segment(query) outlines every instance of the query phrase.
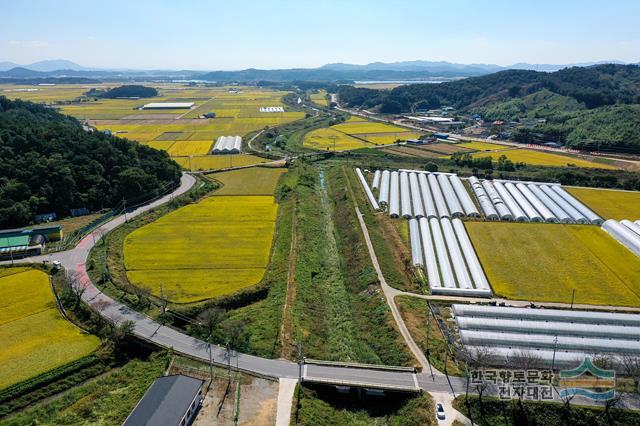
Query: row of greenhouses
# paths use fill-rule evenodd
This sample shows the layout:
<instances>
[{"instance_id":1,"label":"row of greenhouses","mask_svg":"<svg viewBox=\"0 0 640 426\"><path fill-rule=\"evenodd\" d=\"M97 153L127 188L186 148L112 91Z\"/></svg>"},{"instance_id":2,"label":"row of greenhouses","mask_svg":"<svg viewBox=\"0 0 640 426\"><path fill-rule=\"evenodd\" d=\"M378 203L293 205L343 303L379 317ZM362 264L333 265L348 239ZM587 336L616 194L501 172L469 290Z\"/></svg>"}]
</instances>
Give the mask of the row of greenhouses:
<instances>
[{"instance_id":1,"label":"row of greenhouses","mask_svg":"<svg viewBox=\"0 0 640 426\"><path fill-rule=\"evenodd\" d=\"M486 219L493 220L528 222L602 224L604 220L557 184L544 184L532 182L525 182L498 180L480 180L473 175L468 180Z\"/></svg>"},{"instance_id":2,"label":"row of greenhouses","mask_svg":"<svg viewBox=\"0 0 640 426\"><path fill-rule=\"evenodd\" d=\"M424 269L432 294L448 294L469 296L488 297L492 295L491 288L470 240L463 223L459 218L429 218L423 217L419 219L413 218L409 220L409 230L413 265Z\"/></svg>"}]
</instances>

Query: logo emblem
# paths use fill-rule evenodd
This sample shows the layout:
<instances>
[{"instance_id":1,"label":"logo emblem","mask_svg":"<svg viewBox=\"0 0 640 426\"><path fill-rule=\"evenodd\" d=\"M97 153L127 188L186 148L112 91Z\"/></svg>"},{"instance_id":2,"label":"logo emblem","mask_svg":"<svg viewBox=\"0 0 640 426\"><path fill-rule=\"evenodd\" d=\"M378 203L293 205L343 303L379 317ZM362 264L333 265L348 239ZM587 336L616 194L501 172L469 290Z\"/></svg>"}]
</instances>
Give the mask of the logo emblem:
<instances>
[{"instance_id":1,"label":"logo emblem","mask_svg":"<svg viewBox=\"0 0 640 426\"><path fill-rule=\"evenodd\" d=\"M615 394L615 371L601 369L593 364L591 358L587 357L583 360L581 365L574 369L560 371L560 386L565 387L560 393L560 397L566 397L581 396L595 400L604 401L614 398Z\"/></svg>"}]
</instances>

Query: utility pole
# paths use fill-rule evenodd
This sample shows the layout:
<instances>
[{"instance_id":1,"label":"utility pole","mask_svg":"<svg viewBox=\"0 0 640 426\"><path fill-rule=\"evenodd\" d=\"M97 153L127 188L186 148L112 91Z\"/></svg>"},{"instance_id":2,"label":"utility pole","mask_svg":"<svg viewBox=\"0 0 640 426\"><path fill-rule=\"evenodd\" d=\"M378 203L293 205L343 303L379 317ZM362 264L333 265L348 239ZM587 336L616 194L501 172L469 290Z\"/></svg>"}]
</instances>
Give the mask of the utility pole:
<instances>
[{"instance_id":1,"label":"utility pole","mask_svg":"<svg viewBox=\"0 0 640 426\"><path fill-rule=\"evenodd\" d=\"M555 364L555 360L557 348L558 337L557 333L554 338L554 349L552 361L552 373L554 370Z\"/></svg>"},{"instance_id":2,"label":"utility pole","mask_svg":"<svg viewBox=\"0 0 640 426\"><path fill-rule=\"evenodd\" d=\"M431 313L429 305L427 308L427 329L426 334L427 332L426 339L426 355L432 378L432 380L435 380L432 367L430 360L430 350L429 343L430 327L430 323ZM446 369L446 365L445 363L445 367Z\"/></svg>"},{"instance_id":3,"label":"utility pole","mask_svg":"<svg viewBox=\"0 0 640 426\"><path fill-rule=\"evenodd\" d=\"M126 200L127 199L123 198L123 206L125 219L125 223L127 223L128 222L127 215Z\"/></svg>"},{"instance_id":4,"label":"utility pole","mask_svg":"<svg viewBox=\"0 0 640 426\"><path fill-rule=\"evenodd\" d=\"M572 291L571 310L572 309L573 309L574 302L576 289L574 288Z\"/></svg>"},{"instance_id":5,"label":"utility pole","mask_svg":"<svg viewBox=\"0 0 640 426\"><path fill-rule=\"evenodd\" d=\"M304 361L303 352L303 346L302 342L296 342L298 359L299 371L299 375L298 380L300 384L302 381L302 370Z\"/></svg>"},{"instance_id":6,"label":"utility pole","mask_svg":"<svg viewBox=\"0 0 640 426\"><path fill-rule=\"evenodd\" d=\"M231 357L231 353L229 341L227 341L226 350L227 350L228 368L228 381L230 384L231 380L231 363L230 359Z\"/></svg>"},{"instance_id":7,"label":"utility pole","mask_svg":"<svg viewBox=\"0 0 640 426\"><path fill-rule=\"evenodd\" d=\"M210 333L207 339L208 344L209 356L209 364L210 380L209 387L211 387L213 380L213 360L211 342L211 333Z\"/></svg>"}]
</instances>

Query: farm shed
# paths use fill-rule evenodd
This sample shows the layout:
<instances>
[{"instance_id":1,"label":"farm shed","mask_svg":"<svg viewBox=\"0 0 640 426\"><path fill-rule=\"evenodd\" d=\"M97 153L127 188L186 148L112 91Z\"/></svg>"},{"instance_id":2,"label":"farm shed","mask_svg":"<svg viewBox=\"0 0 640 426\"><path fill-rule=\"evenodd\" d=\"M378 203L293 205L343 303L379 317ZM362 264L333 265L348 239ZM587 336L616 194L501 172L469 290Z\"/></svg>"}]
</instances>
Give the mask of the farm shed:
<instances>
[{"instance_id":1,"label":"farm shed","mask_svg":"<svg viewBox=\"0 0 640 426\"><path fill-rule=\"evenodd\" d=\"M149 103L142 106L141 109L188 109L192 108L195 104L194 102L157 102L153 103Z\"/></svg>"},{"instance_id":2,"label":"farm shed","mask_svg":"<svg viewBox=\"0 0 640 426\"><path fill-rule=\"evenodd\" d=\"M203 380L197 379L182 375L160 377L154 381L123 424L123 426L182 426L190 424L198 410L203 398L202 392Z\"/></svg>"},{"instance_id":3,"label":"farm shed","mask_svg":"<svg viewBox=\"0 0 640 426\"><path fill-rule=\"evenodd\" d=\"M236 154L241 152L242 146L242 138L239 136L220 136L214 145L212 150L212 154Z\"/></svg>"},{"instance_id":4,"label":"farm shed","mask_svg":"<svg viewBox=\"0 0 640 426\"><path fill-rule=\"evenodd\" d=\"M269 106L265 107L260 107L260 112L265 113L270 113L279 112L283 113L284 111L284 107L280 106Z\"/></svg>"},{"instance_id":5,"label":"farm shed","mask_svg":"<svg viewBox=\"0 0 640 426\"><path fill-rule=\"evenodd\" d=\"M52 226L29 229L17 229L0 231L0 259L19 258L40 254L48 241L56 241L62 239L62 228L58 225Z\"/></svg>"},{"instance_id":6,"label":"farm shed","mask_svg":"<svg viewBox=\"0 0 640 426\"><path fill-rule=\"evenodd\" d=\"M466 351L472 354L482 352L486 353L494 365L506 365L517 362L522 358L528 358L530 362L548 366L552 364L561 368L578 365L586 356L603 355L611 356L615 364L617 354L640 354L640 315L618 313L501 307L481 305L467 305L457 304L452 306L461 339Z\"/></svg>"}]
</instances>

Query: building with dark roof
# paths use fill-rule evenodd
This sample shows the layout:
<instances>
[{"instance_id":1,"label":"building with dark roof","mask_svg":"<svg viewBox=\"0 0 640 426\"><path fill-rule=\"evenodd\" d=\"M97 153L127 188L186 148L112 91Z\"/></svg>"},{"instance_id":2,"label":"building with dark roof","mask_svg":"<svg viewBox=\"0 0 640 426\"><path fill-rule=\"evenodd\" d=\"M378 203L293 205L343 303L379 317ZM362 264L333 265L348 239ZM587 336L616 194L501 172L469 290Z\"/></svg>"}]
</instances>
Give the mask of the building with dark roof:
<instances>
[{"instance_id":1,"label":"building with dark roof","mask_svg":"<svg viewBox=\"0 0 640 426\"><path fill-rule=\"evenodd\" d=\"M173 375L161 377L155 380L123 424L123 426L187 426L195 416L202 401L202 394L203 380L181 375Z\"/></svg>"}]
</instances>

